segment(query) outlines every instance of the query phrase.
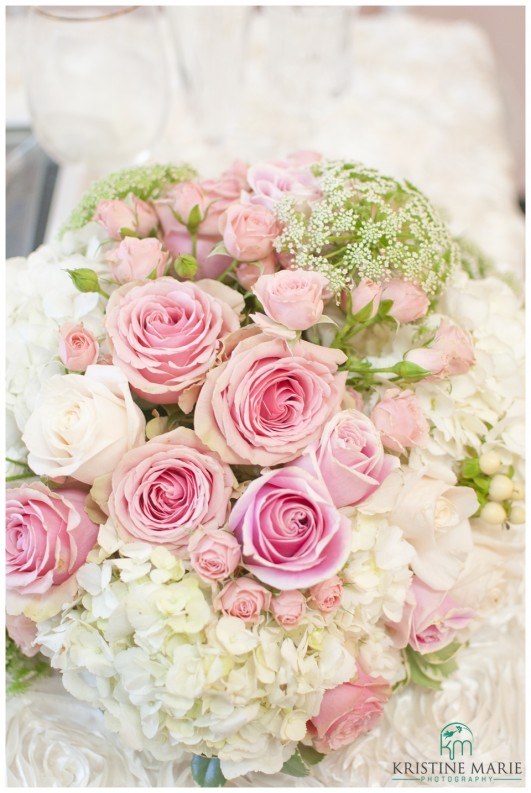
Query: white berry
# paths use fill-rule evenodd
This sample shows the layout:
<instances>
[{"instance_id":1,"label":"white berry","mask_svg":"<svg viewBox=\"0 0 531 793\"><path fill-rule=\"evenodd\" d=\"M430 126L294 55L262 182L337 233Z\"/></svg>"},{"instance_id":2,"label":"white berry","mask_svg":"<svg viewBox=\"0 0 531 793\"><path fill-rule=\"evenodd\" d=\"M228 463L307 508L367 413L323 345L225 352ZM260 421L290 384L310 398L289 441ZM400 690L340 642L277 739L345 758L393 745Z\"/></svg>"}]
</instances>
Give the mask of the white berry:
<instances>
[{"instance_id":1,"label":"white berry","mask_svg":"<svg viewBox=\"0 0 531 793\"><path fill-rule=\"evenodd\" d=\"M496 474L500 470L501 462L497 454L493 451L489 451L482 454L479 458L479 465L481 472L489 476Z\"/></svg>"},{"instance_id":2,"label":"white berry","mask_svg":"<svg viewBox=\"0 0 531 793\"><path fill-rule=\"evenodd\" d=\"M495 501L504 501L511 498L514 488L513 482L508 476L501 474L496 474L491 480L489 488L489 498Z\"/></svg>"},{"instance_id":3,"label":"white berry","mask_svg":"<svg viewBox=\"0 0 531 793\"><path fill-rule=\"evenodd\" d=\"M525 511L524 507L518 506L513 506L510 512L510 522L514 524L521 524L525 523Z\"/></svg>"},{"instance_id":4,"label":"white berry","mask_svg":"<svg viewBox=\"0 0 531 793\"><path fill-rule=\"evenodd\" d=\"M525 488L523 482L513 482L513 491L512 496L513 500L518 501L524 500L525 496Z\"/></svg>"},{"instance_id":5,"label":"white berry","mask_svg":"<svg viewBox=\"0 0 531 793\"><path fill-rule=\"evenodd\" d=\"M494 502L488 502L483 508L480 514L480 516L486 523L500 525L505 521L507 517L506 513L501 504Z\"/></svg>"}]
</instances>

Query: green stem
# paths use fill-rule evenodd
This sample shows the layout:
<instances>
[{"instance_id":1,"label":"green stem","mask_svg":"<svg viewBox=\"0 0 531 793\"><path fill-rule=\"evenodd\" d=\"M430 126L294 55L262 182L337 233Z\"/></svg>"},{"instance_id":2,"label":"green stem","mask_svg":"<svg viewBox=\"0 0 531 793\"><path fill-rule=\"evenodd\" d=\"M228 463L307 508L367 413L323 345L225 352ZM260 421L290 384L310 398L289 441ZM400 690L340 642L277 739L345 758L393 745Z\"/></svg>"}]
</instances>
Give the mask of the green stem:
<instances>
[{"instance_id":1,"label":"green stem","mask_svg":"<svg viewBox=\"0 0 531 793\"><path fill-rule=\"evenodd\" d=\"M110 295L101 288L101 285L98 290L98 293L105 298L108 299L110 298Z\"/></svg>"},{"instance_id":2,"label":"green stem","mask_svg":"<svg viewBox=\"0 0 531 793\"><path fill-rule=\"evenodd\" d=\"M192 234L191 232L192 246L192 254L196 259L197 243L197 232L193 232Z\"/></svg>"},{"instance_id":3,"label":"green stem","mask_svg":"<svg viewBox=\"0 0 531 793\"><path fill-rule=\"evenodd\" d=\"M218 276L216 280L221 281L230 273L232 272L235 267L238 263L238 260L234 259L230 265Z\"/></svg>"},{"instance_id":4,"label":"green stem","mask_svg":"<svg viewBox=\"0 0 531 793\"><path fill-rule=\"evenodd\" d=\"M35 477L37 475L36 474L32 472L28 472L19 475L9 476L5 478L6 483L7 482L16 481L22 479Z\"/></svg>"},{"instance_id":5,"label":"green stem","mask_svg":"<svg viewBox=\"0 0 531 793\"><path fill-rule=\"evenodd\" d=\"M7 457L5 457L5 461L18 466L29 468L28 464L26 462L20 461Z\"/></svg>"}]
</instances>

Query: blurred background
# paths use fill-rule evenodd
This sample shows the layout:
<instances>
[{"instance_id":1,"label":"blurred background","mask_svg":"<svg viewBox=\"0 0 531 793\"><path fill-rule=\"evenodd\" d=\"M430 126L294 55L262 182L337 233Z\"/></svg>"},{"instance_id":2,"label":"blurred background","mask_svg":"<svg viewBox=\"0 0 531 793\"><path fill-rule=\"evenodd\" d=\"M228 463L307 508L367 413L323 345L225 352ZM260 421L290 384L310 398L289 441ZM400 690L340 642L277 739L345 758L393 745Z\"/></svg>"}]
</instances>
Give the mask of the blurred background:
<instances>
[{"instance_id":1,"label":"blurred background","mask_svg":"<svg viewBox=\"0 0 531 793\"><path fill-rule=\"evenodd\" d=\"M235 159L276 158L296 149L313 148L329 156L356 159L416 182L446 214L455 232L468 236L494 257L501 270L522 270L524 193L524 6L245 6L47 6L6 8L6 119L7 255L25 255L43 241L50 239L91 180L114 168L155 160L189 161L205 175L215 175Z\"/></svg>"}]
</instances>

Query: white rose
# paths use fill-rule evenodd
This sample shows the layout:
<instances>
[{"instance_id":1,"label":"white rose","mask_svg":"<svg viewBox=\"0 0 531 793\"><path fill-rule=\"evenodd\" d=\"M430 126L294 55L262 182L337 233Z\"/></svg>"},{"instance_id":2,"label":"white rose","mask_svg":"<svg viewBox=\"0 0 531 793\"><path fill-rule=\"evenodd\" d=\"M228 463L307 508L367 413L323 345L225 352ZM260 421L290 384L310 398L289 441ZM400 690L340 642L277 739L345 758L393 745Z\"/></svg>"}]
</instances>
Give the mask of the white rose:
<instances>
[{"instance_id":1,"label":"white rose","mask_svg":"<svg viewBox=\"0 0 531 793\"><path fill-rule=\"evenodd\" d=\"M114 366L90 365L85 375L70 374L53 376L44 385L37 400L37 406L26 423L22 439L29 450L28 464L35 473L52 477L72 476L81 482L91 485L96 477L110 473L128 450L145 442L145 420L139 407L133 402L127 381L120 369Z\"/></svg>"}]
</instances>

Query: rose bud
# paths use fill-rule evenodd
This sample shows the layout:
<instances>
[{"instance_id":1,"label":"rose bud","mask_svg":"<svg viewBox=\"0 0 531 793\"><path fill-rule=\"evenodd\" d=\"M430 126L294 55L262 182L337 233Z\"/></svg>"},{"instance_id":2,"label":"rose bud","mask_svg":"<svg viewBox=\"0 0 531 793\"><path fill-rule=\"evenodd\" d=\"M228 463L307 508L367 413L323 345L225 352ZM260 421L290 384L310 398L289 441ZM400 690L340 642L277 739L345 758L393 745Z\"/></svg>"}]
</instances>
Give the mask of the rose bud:
<instances>
[{"instance_id":1,"label":"rose bud","mask_svg":"<svg viewBox=\"0 0 531 793\"><path fill-rule=\"evenodd\" d=\"M65 367L70 370L76 372L84 372L89 365L96 363L99 353L99 345L94 335L80 323L64 323L60 329L59 346L58 353L61 360Z\"/></svg>"}]
</instances>

